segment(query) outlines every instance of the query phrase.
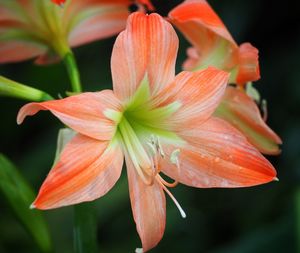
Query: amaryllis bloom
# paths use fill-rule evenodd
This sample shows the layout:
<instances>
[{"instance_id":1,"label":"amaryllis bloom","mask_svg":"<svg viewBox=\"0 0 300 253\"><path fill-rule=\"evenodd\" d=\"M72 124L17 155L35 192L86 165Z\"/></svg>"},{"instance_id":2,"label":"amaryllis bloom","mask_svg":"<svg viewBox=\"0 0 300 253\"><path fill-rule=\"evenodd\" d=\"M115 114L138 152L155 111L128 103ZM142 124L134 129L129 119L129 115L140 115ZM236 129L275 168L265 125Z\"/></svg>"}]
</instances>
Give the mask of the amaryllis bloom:
<instances>
[{"instance_id":1,"label":"amaryllis bloom","mask_svg":"<svg viewBox=\"0 0 300 253\"><path fill-rule=\"evenodd\" d=\"M231 72L230 82L241 84L251 81L255 81L260 78L258 58L258 50L249 43L243 43L242 45L238 46L222 21L207 2L204 0L185 0L184 2L173 9L169 14L170 21L180 30L193 46L187 50L189 58L184 64L184 69L189 70L196 70L203 69L209 66L213 66L226 71Z\"/></svg>"},{"instance_id":2,"label":"amaryllis bloom","mask_svg":"<svg viewBox=\"0 0 300 253\"><path fill-rule=\"evenodd\" d=\"M229 87L224 98L217 111L217 116L222 118L229 122L242 132L248 139L248 141L261 151L262 153L275 155L280 152L279 146L281 139L269 128L260 115L259 110L255 102L245 93L244 86L247 82L258 80L260 78L258 56L258 50L249 43L244 43L238 46L219 17L205 0L186 0L176 7L168 14L171 21L185 36L191 43L193 47L187 50L189 58L184 63L183 68L187 70L192 70L196 71L211 66L221 69L230 73L230 82L239 85L236 89Z\"/></svg>"},{"instance_id":3,"label":"amaryllis bloom","mask_svg":"<svg viewBox=\"0 0 300 253\"><path fill-rule=\"evenodd\" d=\"M173 187L178 183L200 188L219 187L241 187L257 185L276 179L276 171L268 161L236 130L223 120L211 117L222 97L228 80L228 73L212 68L196 72L182 72L175 77L175 63L178 46L178 39L171 25L157 14L145 15L141 13L134 13L129 17L126 30L119 35L114 46L111 61L113 84L113 91L109 90L91 93L85 93L63 99L25 105L18 114L17 123L21 123L27 115L33 115L42 110L49 110L65 124L77 132L76 136L66 145L59 159L46 178L32 207L40 209L55 208L96 199L107 193L120 177L124 156L126 163L131 204L136 227L142 242L144 252L154 247L161 239L165 230L166 214L166 206L165 193L170 196L184 218L185 213L168 188ZM176 181L170 183L165 180L163 174L167 175Z\"/></svg>"},{"instance_id":4,"label":"amaryllis bloom","mask_svg":"<svg viewBox=\"0 0 300 253\"><path fill-rule=\"evenodd\" d=\"M130 13L128 9L129 5L134 2L130 0L71 0L65 1L63 9L49 0L0 0L0 63L23 61L32 58L37 58L35 63L42 64L52 62L58 59L57 55L63 58L69 51L71 47L76 47L90 42L108 37L118 33L125 28L127 18ZM60 5L64 1L54 1Z\"/></svg>"}]
</instances>

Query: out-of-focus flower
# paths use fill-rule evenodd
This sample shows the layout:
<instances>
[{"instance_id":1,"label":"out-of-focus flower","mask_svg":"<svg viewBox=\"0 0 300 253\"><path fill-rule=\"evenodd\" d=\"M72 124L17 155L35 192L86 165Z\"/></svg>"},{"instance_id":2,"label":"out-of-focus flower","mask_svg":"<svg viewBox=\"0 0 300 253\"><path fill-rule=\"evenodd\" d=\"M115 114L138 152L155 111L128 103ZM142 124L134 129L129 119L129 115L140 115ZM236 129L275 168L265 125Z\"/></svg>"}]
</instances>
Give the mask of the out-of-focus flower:
<instances>
[{"instance_id":1,"label":"out-of-focus flower","mask_svg":"<svg viewBox=\"0 0 300 253\"><path fill-rule=\"evenodd\" d=\"M36 58L36 63L41 64L50 63L57 60L60 56L62 58L70 51L69 47L76 47L93 41L111 36L118 33L124 29L126 24L126 20L129 14L128 6L133 2L129 0L72 0L66 1L63 8L53 3L49 0L0 0L0 63L13 62ZM54 1L60 3L63 1Z\"/></svg>"},{"instance_id":2,"label":"out-of-focus flower","mask_svg":"<svg viewBox=\"0 0 300 253\"><path fill-rule=\"evenodd\" d=\"M259 110L255 102L243 91L239 89L232 87L227 87L223 98L221 102L216 111L215 115L229 122L233 125L239 129L245 134L255 147L256 147L263 153L273 155L280 153L278 146L278 144L281 144L281 140L276 133L269 128L266 124L262 118Z\"/></svg>"},{"instance_id":3,"label":"out-of-focus flower","mask_svg":"<svg viewBox=\"0 0 300 253\"><path fill-rule=\"evenodd\" d=\"M236 89L229 87L224 98L217 111L217 115L229 122L242 132L252 144L256 146L260 151L266 154L277 154L280 152L279 145L281 142L280 138L268 127L262 119L257 106L253 100L247 96L244 90L244 85L248 82L260 79L258 56L258 50L249 43L244 43L238 46L219 17L205 0L185 0L184 2L173 9L169 14L170 21L180 30L193 46L187 50L188 58L182 67L187 70L197 70L212 66L226 71L230 73L230 82L239 85Z\"/></svg>"},{"instance_id":4,"label":"out-of-focus flower","mask_svg":"<svg viewBox=\"0 0 300 253\"><path fill-rule=\"evenodd\" d=\"M57 4L61 6L67 1L65 0L51 0L52 2Z\"/></svg>"},{"instance_id":5,"label":"out-of-focus flower","mask_svg":"<svg viewBox=\"0 0 300 253\"><path fill-rule=\"evenodd\" d=\"M65 124L77 132L76 136L66 145L58 161L45 180L32 207L40 209L54 208L86 201L90 201L100 197L110 190L120 176L123 162L125 156L132 209L138 232L141 239L144 252L154 247L161 239L165 230L166 211L165 192L170 196L184 218L184 212L168 188L175 186L178 182L195 187L241 187L257 185L276 179L276 172L272 165L237 131L226 122L211 116L222 98L228 79L228 73L212 68L194 72L182 72L175 77L175 63L178 46L178 39L171 25L157 14L146 15L137 12L129 17L126 30L119 35L114 46L111 64L114 90L105 90L100 92L88 93L42 103L31 103L24 106L19 112L17 122L21 123L27 115L33 115L42 110L49 110ZM163 173L174 179L174 183L167 183L161 174Z\"/></svg>"},{"instance_id":6,"label":"out-of-focus flower","mask_svg":"<svg viewBox=\"0 0 300 253\"><path fill-rule=\"evenodd\" d=\"M185 0L184 2L176 7L168 14L171 21L184 35L191 43L193 47L188 49L188 59L184 64L184 68L188 70L196 70L203 69L209 66L213 66L231 73L230 81L242 85L250 81L255 81L260 79L258 57L258 50L249 43L244 43L239 47L236 43L219 17L205 0Z\"/></svg>"}]
</instances>

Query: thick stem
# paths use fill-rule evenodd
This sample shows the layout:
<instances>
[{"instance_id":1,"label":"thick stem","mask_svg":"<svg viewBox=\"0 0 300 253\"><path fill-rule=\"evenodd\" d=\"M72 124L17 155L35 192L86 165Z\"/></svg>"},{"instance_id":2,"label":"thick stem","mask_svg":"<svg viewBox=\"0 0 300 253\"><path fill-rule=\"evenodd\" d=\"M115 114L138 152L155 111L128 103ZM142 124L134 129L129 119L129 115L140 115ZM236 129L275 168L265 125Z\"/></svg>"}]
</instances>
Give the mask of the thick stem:
<instances>
[{"instance_id":1,"label":"thick stem","mask_svg":"<svg viewBox=\"0 0 300 253\"><path fill-rule=\"evenodd\" d=\"M64 62L66 66L68 72L72 87L72 91L75 93L81 93L82 91L81 83L80 79L80 75L78 69L75 58L72 52L68 52L65 56L64 58Z\"/></svg>"},{"instance_id":2,"label":"thick stem","mask_svg":"<svg viewBox=\"0 0 300 253\"><path fill-rule=\"evenodd\" d=\"M95 207L94 201L80 204L74 206L74 253L98 253L97 238L97 227Z\"/></svg>"}]
</instances>

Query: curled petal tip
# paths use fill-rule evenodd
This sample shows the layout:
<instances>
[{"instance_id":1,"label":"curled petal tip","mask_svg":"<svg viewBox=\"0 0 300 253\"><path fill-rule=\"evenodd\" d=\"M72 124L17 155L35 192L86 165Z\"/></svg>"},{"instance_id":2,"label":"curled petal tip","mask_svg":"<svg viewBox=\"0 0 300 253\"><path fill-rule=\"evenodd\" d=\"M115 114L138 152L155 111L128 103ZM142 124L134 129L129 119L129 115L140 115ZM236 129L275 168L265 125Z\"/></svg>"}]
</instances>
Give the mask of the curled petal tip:
<instances>
[{"instance_id":1,"label":"curled petal tip","mask_svg":"<svg viewBox=\"0 0 300 253\"><path fill-rule=\"evenodd\" d=\"M17 119L17 123L18 125L22 124L23 120L23 118L22 118L18 115Z\"/></svg>"},{"instance_id":2,"label":"curled petal tip","mask_svg":"<svg viewBox=\"0 0 300 253\"><path fill-rule=\"evenodd\" d=\"M32 203L29 208L32 209L36 209L36 207L34 203Z\"/></svg>"},{"instance_id":3,"label":"curled petal tip","mask_svg":"<svg viewBox=\"0 0 300 253\"><path fill-rule=\"evenodd\" d=\"M274 176L273 181L277 181L278 183L279 180L276 176L275 178Z\"/></svg>"},{"instance_id":4,"label":"curled petal tip","mask_svg":"<svg viewBox=\"0 0 300 253\"><path fill-rule=\"evenodd\" d=\"M135 253L143 253L143 248L136 248L135 251Z\"/></svg>"}]
</instances>

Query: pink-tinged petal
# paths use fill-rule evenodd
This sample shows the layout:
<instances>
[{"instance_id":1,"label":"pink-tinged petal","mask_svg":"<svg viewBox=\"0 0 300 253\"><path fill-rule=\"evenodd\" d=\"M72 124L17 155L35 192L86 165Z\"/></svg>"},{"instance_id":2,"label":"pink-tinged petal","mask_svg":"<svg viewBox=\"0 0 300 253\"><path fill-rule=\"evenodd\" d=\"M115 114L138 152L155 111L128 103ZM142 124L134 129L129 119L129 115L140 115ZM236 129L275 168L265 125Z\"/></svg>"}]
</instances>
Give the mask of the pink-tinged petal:
<instances>
[{"instance_id":1,"label":"pink-tinged petal","mask_svg":"<svg viewBox=\"0 0 300 253\"><path fill-rule=\"evenodd\" d=\"M139 84L144 77L146 71L147 57L147 46L146 46L148 38L147 29L147 20L143 14L135 13L130 15L127 22L126 30L119 34L114 45L112 53L111 64L112 75L114 92L118 98L124 101L132 96L135 92Z\"/></svg>"},{"instance_id":2,"label":"pink-tinged petal","mask_svg":"<svg viewBox=\"0 0 300 253\"><path fill-rule=\"evenodd\" d=\"M268 127L262 118L259 110L255 102L246 94L242 91L233 87L228 87L222 100L217 110L215 115L227 121L242 132L248 139L248 141L263 153L272 155L280 153L280 149L278 145L282 143L280 137L272 130Z\"/></svg>"},{"instance_id":3,"label":"pink-tinged petal","mask_svg":"<svg viewBox=\"0 0 300 253\"><path fill-rule=\"evenodd\" d=\"M74 47L91 42L97 40L109 37L118 33L125 28L127 18L129 14L128 10L127 5L107 4L100 7L95 7L98 11L91 15L87 15L74 26L72 28L69 35L69 42L72 47ZM91 11L88 8L87 11Z\"/></svg>"},{"instance_id":4,"label":"pink-tinged petal","mask_svg":"<svg viewBox=\"0 0 300 253\"><path fill-rule=\"evenodd\" d=\"M172 116L168 121L170 125L174 125L176 130L180 129L194 127L194 124L199 124L208 119L215 110L220 102L225 90L229 75L228 73L211 67L204 70L195 72L182 72L176 76L175 81L165 88L158 96L153 99L155 106L164 106L176 102L181 105L179 109Z\"/></svg>"},{"instance_id":5,"label":"pink-tinged petal","mask_svg":"<svg viewBox=\"0 0 300 253\"><path fill-rule=\"evenodd\" d=\"M26 60L37 57L38 56L45 53L47 49L47 48L40 44L22 41L18 41L0 41L0 63L16 62Z\"/></svg>"},{"instance_id":6,"label":"pink-tinged petal","mask_svg":"<svg viewBox=\"0 0 300 253\"><path fill-rule=\"evenodd\" d=\"M115 133L116 129L116 124L104 115L106 109L112 109L119 112L121 109L120 103L111 90L105 90L100 92L86 93L58 100L54 100L40 103L30 103L22 107L19 112L17 118L18 124L21 124L26 116L30 115L31 116L42 110L49 110L65 124L76 131L84 135L101 140L110 140Z\"/></svg>"},{"instance_id":7,"label":"pink-tinged petal","mask_svg":"<svg viewBox=\"0 0 300 253\"><path fill-rule=\"evenodd\" d=\"M152 94L156 93L174 79L174 75L176 55L178 46L178 39L176 34L170 24L157 14L146 15L141 13L132 13L128 20L126 30L119 35L113 49L111 64L114 89L115 93L121 100L126 101L134 94L144 77L147 77Z\"/></svg>"},{"instance_id":8,"label":"pink-tinged petal","mask_svg":"<svg viewBox=\"0 0 300 253\"><path fill-rule=\"evenodd\" d=\"M175 74L175 66L178 48L178 38L172 26L167 22L163 18L156 14L151 14L148 18L148 35L150 38L148 46L148 54L149 58L148 61L147 72L152 92L152 94L157 94L158 92L172 81L174 80Z\"/></svg>"},{"instance_id":9,"label":"pink-tinged petal","mask_svg":"<svg viewBox=\"0 0 300 253\"><path fill-rule=\"evenodd\" d=\"M65 147L61 155L59 160L49 174L41 187L38 195L32 206L38 209L48 209L60 207L93 200L105 195L114 185L120 176L123 162L123 154L119 145L109 145L108 141L103 142L79 134L72 139Z\"/></svg>"},{"instance_id":10,"label":"pink-tinged petal","mask_svg":"<svg viewBox=\"0 0 300 253\"><path fill-rule=\"evenodd\" d=\"M162 188L156 180L154 180L154 184L149 186L145 184L137 173L129 157L125 155L129 186L131 204L134 218L136 225L137 230L139 235L142 242L143 252L145 252L156 246L161 239L163 235L165 229L166 215L166 205L165 196Z\"/></svg>"},{"instance_id":11,"label":"pink-tinged petal","mask_svg":"<svg viewBox=\"0 0 300 253\"><path fill-rule=\"evenodd\" d=\"M256 81L260 78L260 74L258 57L259 51L249 43L243 43L239 48L239 61L238 72L236 80L237 85L238 84L244 84L250 81Z\"/></svg>"},{"instance_id":12,"label":"pink-tinged petal","mask_svg":"<svg viewBox=\"0 0 300 253\"><path fill-rule=\"evenodd\" d=\"M203 188L218 187L244 187L257 185L269 182L276 179L276 172L272 165L250 144L247 141L245 137L228 123L220 119L212 117L204 123L200 125L194 125L194 130L182 132L181 135L188 143L181 151L179 155L180 169L167 163L164 159L162 162L161 167L164 173L182 183L190 186ZM165 150L168 154L173 150L169 148Z\"/></svg>"},{"instance_id":13,"label":"pink-tinged petal","mask_svg":"<svg viewBox=\"0 0 300 253\"><path fill-rule=\"evenodd\" d=\"M229 42L233 47L238 47L225 26L221 20L208 3L204 0L186 0L181 4L176 7L169 13L169 17L171 22L175 24L177 28L179 28L191 43L201 52L215 43L218 38L222 38Z\"/></svg>"}]
</instances>

